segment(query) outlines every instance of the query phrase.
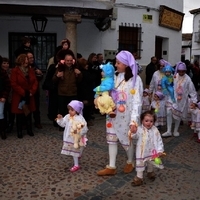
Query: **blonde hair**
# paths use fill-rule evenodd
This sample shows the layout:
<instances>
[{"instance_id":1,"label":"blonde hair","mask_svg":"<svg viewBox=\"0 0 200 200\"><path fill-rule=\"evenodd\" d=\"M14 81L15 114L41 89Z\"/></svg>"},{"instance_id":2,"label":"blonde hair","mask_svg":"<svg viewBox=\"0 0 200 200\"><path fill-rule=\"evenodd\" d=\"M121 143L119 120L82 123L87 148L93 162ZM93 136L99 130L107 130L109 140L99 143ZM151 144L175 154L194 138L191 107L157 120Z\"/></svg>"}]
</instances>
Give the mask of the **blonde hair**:
<instances>
[{"instance_id":1,"label":"blonde hair","mask_svg":"<svg viewBox=\"0 0 200 200\"><path fill-rule=\"evenodd\" d=\"M21 54L16 58L15 63L18 67L19 66L23 65L25 63L26 59L28 59L27 55L25 54Z\"/></svg>"}]
</instances>

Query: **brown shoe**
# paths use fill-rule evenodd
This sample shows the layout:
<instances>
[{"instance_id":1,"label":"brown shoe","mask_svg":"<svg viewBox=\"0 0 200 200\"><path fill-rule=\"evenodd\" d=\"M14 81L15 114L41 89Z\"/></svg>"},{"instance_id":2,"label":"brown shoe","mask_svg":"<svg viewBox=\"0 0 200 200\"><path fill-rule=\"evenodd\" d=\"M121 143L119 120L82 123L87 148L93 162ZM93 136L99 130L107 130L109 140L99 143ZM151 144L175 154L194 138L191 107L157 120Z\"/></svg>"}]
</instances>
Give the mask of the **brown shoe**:
<instances>
[{"instance_id":1,"label":"brown shoe","mask_svg":"<svg viewBox=\"0 0 200 200\"><path fill-rule=\"evenodd\" d=\"M112 168L108 166L106 166L106 168L97 172L97 175L101 176L110 175L115 175L117 173L116 168Z\"/></svg>"},{"instance_id":2,"label":"brown shoe","mask_svg":"<svg viewBox=\"0 0 200 200\"><path fill-rule=\"evenodd\" d=\"M139 178L140 177L135 176L131 184L131 185L135 187L136 186L144 185L143 184L143 179Z\"/></svg>"},{"instance_id":3,"label":"brown shoe","mask_svg":"<svg viewBox=\"0 0 200 200\"><path fill-rule=\"evenodd\" d=\"M151 181L154 181L156 177L155 173L153 172L149 172L148 171L147 176Z\"/></svg>"},{"instance_id":4,"label":"brown shoe","mask_svg":"<svg viewBox=\"0 0 200 200\"><path fill-rule=\"evenodd\" d=\"M135 166L131 163L128 164L128 162L124 168L124 173L131 173L133 171L134 167Z\"/></svg>"}]
</instances>

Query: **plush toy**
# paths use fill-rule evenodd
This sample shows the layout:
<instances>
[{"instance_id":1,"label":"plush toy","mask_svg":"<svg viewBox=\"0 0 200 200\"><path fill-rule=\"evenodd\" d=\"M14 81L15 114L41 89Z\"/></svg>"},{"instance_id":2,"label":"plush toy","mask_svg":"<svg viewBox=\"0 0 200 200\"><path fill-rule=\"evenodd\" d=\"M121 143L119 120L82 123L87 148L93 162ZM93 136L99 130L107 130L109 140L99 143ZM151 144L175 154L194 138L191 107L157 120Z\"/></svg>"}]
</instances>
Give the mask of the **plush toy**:
<instances>
[{"instance_id":1,"label":"plush toy","mask_svg":"<svg viewBox=\"0 0 200 200\"><path fill-rule=\"evenodd\" d=\"M116 115L113 110L115 110L116 106L115 108L115 102L114 104L113 100L111 96L109 96L108 92L103 92L101 95L101 96L96 97L94 101L95 107L95 108L99 109L101 114L103 115L104 114L110 114L108 115L112 118L114 118Z\"/></svg>"},{"instance_id":2,"label":"plush toy","mask_svg":"<svg viewBox=\"0 0 200 200\"><path fill-rule=\"evenodd\" d=\"M70 134L74 139L74 148L78 149L79 147L87 145L86 144L86 140L83 140L85 139L81 137L85 137L80 134L83 127L84 127L84 123L77 121L73 120L72 123L71 127Z\"/></svg>"},{"instance_id":3,"label":"plush toy","mask_svg":"<svg viewBox=\"0 0 200 200\"><path fill-rule=\"evenodd\" d=\"M109 61L108 63L100 66L100 67L102 70L102 77L101 84L94 89L95 94L95 98L94 103L96 108L99 109L101 114L107 114L112 118L114 118L116 115L114 111L115 107L115 104L112 98L109 94L109 93L113 88L114 90L114 71L115 71L113 66Z\"/></svg>"}]
</instances>

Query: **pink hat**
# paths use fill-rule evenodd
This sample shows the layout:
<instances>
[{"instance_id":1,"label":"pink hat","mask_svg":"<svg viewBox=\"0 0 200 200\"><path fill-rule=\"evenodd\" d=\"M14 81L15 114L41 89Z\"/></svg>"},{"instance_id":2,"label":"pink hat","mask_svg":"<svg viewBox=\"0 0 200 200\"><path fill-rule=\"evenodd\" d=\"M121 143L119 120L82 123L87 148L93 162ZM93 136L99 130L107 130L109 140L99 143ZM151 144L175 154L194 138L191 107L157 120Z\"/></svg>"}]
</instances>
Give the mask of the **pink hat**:
<instances>
[{"instance_id":1,"label":"pink hat","mask_svg":"<svg viewBox=\"0 0 200 200\"><path fill-rule=\"evenodd\" d=\"M159 100L161 100L165 97L163 93L159 91L156 91L155 94L156 95L158 96Z\"/></svg>"},{"instance_id":2,"label":"pink hat","mask_svg":"<svg viewBox=\"0 0 200 200\"><path fill-rule=\"evenodd\" d=\"M82 114L82 111L84 106L82 102L76 100L72 100L68 105L72 107L77 113Z\"/></svg>"},{"instance_id":3,"label":"pink hat","mask_svg":"<svg viewBox=\"0 0 200 200\"><path fill-rule=\"evenodd\" d=\"M116 57L119 61L125 65L130 67L132 71L133 77L133 88L135 85L136 79L138 71L138 67L132 54L128 51L120 51L116 56Z\"/></svg>"}]
</instances>

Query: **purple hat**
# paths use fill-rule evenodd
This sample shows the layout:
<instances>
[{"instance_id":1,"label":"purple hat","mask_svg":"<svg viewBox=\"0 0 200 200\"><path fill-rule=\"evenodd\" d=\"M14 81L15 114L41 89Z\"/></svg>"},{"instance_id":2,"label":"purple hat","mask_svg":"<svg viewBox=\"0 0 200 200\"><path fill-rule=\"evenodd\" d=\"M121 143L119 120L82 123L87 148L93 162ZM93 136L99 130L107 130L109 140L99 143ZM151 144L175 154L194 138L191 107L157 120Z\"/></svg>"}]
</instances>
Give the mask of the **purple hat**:
<instances>
[{"instance_id":1,"label":"purple hat","mask_svg":"<svg viewBox=\"0 0 200 200\"><path fill-rule=\"evenodd\" d=\"M159 91L156 91L155 93L159 98L159 100L161 100L165 97L163 93Z\"/></svg>"},{"instance_id":2,"label":"purple hat","mask_svg":"<svg viewBox=\"0 0 200 200\"><path fill-rule=\"evenodd\" d=\"M187 69L185 63L181 62L178 62L176 65L176 71L181 70L185 70L186 72Z\"/></svg>"},{"instance_id":3,"label":"purple hat","mask_svg":"<svg viewBox=\"0 0 200 200\"><path fill-rule=\"evenodd\" d=\"M160 59L159 62L160 64L164 66L169 65L171 66L171 64L165 60L164 59Z\"/></svg>"},{"instance_id":4,"label":"purple hat","mask_svg":"<svg viewBox=\"0 0 200 200\"><path fill-rule=\"evenodd\" d=\"M186 72L187 69L185 63L184 63L180 61L177 63L176 64L175 71L175 75L176 75L178 70L185 70Z\"/></svg>"},{"instance_id":5,"label":"purple hat","mask_svg":"<svg viewBox=\"0 0 200 200\"><path fill-rule=\"evenodd\" d=\"M84 107L82 102L76 100L72 100L68 105L72 107L77 113L82 114L83 107Z\"/></svg>"},{"instance_id":6,"label":"purple hat","mask_svg":"<svg viewBox=\"0 0 200 200\"><path fill-rule=\"evenodd\" d=\"M136 79L138 71L138 67L132 54L128 51L120 51L116 56L116 57L119 61L125 65L130 67L132 71L133 77L133 88L135 85Z\"/></svg>"},{"instance_id":7,"label":"purple hat","mask_svg":"<svg viewBox=\"0 0 200 200\"><path fill-rule=\"evenodd\" d=\"M142 91L148 93L149 93L149 89L146 88Z\"/></svg>"}]
</instances>

